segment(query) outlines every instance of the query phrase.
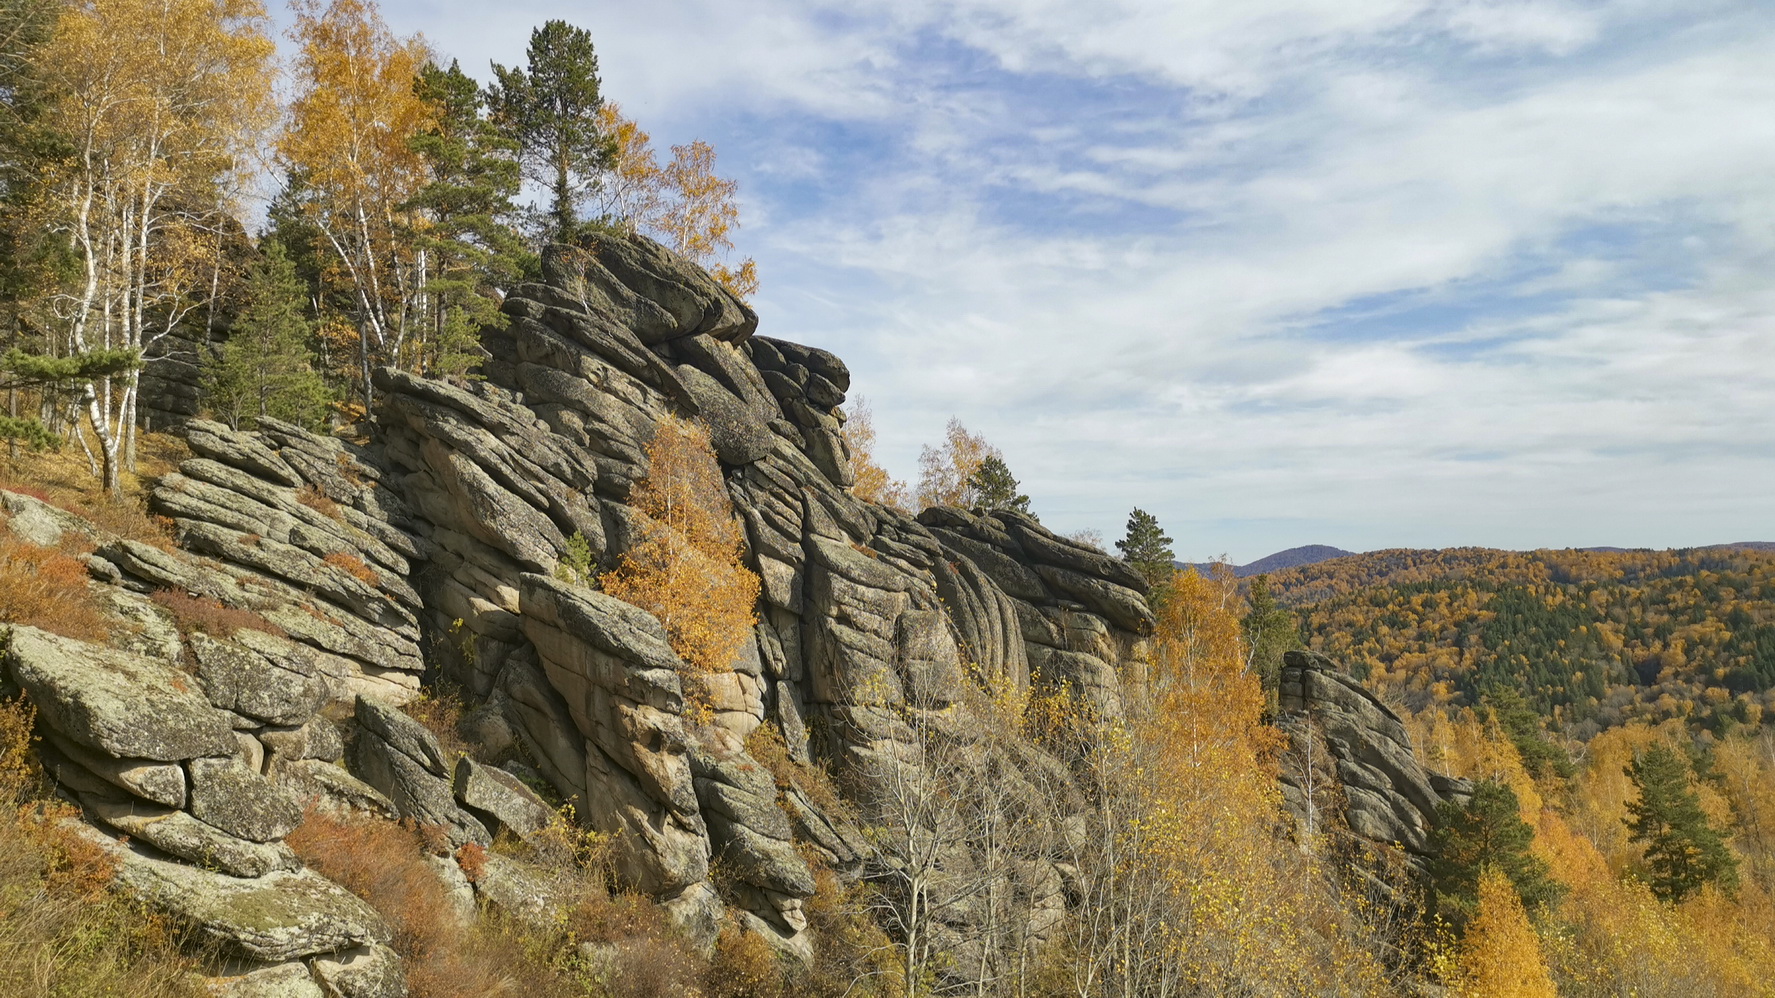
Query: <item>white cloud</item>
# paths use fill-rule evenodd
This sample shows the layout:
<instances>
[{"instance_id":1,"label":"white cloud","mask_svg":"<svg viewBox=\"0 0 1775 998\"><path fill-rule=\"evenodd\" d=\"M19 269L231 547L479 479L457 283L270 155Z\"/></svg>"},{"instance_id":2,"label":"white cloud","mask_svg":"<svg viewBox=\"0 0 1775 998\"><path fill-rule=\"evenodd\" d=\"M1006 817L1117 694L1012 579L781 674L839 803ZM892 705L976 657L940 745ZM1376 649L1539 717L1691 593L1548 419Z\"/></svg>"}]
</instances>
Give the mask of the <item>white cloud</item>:
<instances>
[{"instance_id":1,"label":"white cloud","mask_svg":"<svg viewBox=\"0 0 1775 998\"><path fill-rule=\"evenodd\" d=\"M902 472L952 412L1002 446L1051 523L1117 533L1130 505L1155 510L1191 555L1257 556L1290 544L1682 544L1768 535L1765 498L1775 486L1767 429L1775 412L1775 170L1775 18L1756 5L1430 0L1251 0L1241 3L1114 0L759 2L740 9L704 0L575 8L530 0L495 14L470 4L389 5L470 66L519 59L530 25L556 15L593 28L610 91L666 143L703 133L746 178L752 224L740 236L763 267L766 332L819 342L844 354L875 408L884 456Z\"/></svg>"}]
</instances>

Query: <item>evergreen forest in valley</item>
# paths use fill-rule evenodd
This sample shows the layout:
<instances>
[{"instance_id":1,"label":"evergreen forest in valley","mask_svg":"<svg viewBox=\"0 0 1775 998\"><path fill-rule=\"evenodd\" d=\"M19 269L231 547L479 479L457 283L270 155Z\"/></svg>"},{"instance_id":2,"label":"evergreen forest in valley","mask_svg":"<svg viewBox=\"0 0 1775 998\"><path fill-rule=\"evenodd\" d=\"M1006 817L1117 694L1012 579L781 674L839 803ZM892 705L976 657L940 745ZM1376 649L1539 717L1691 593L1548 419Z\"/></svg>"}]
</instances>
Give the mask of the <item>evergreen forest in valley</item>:
<instances>
[{"instance_id":1,"label":"evergreen forest in valley","mask_svg":"<svg viewBox=\"0 0 1775 998\"><path fill-rule=\"evenodd\" d=\"M880 462L875 415L835 353L757 334L758 264L740 250L739 191L706 141L656 142L602 85L594 29L550 19L485 74L387 26L373 0L294 0L281 42L259 0L0 0L0 985L2 996L454 998L1211 998L1315 996L1750 998L1775 994L1775 550L1756 544L1673 550L1378 550L1240 578L1224 563L1179 568L1166 523L1136 507L1119 537L1050 531L1006 452L953 417L904 482Z\"/></svg>"}]
</instances>

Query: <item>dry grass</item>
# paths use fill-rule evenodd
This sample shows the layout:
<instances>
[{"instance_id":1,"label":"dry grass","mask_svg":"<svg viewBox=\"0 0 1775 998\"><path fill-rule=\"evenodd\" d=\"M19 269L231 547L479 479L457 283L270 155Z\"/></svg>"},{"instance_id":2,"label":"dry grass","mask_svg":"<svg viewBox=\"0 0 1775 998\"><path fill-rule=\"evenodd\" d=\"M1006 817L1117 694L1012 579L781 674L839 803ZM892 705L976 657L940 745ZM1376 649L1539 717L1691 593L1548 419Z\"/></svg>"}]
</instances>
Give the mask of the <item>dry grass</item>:
<instances>
[{"instance_id":1,"label":"dry grass","mask_svg":"<svg viewBox=\"0 0 1775 998\"><path fill-rule=\"evenodd\" d=\"M355 556L340 552L327 554L323 559L323 563L341 571L373 587L381 585L381 577L362 560Z\"/></svg>"},{"instance_id":2,"label":"dry grass","mask_svg":"<svg viewBox=\"0 0 1775 998\"><path fill-rule=\"evenodd\" d=\"M489 914L465 923L457 918L439 877L424 861L433 850L419 830L379 819L336 817L312 810L300 827L285 840L306 863L367 901L387 918L394 933L392 945L405 961L412 998L480 998L502 994L530 998L568 998L581 995L567 970L568 939L542 934Z\"/></svg>"},{"instance_id":3,"label":"dry grass","mask_svg":"<svg viewBox=\"0 0 1775 998\"><path fill-rule=\"evenodd\" d=\"M172 521L146 512L146 497L155 480L192 455L182 439L168 434L148 433L138 439L138 472L122 474L123 494L115 497L104 492L98 479L92 474L78 445L72 442L53 452L22 452L16 463L0 457L0 488L24 493L80 516L106 532L166 549L172 548Z\"/></svg>"},{"instance_id":4,"label":"dry grass","mask_svg":"<svg viewBox=\"0 0 1775 998\"><path fill-rule=\"evenodd\" d=\"M439 685L424 690L418 699L406 705L403 709L408 715L422 724L437 738L446 759L453 761L463 755L471 754L468 744L461 734L460 726L467 707L461 690L453 686Z\"/></svg>"},{"instance_id":5,"label":"dry grass","mask_svg":"<svg viewBox=\"0 0 1775 998\"><path fill-rule=\"evenodd\" d=\"M336 502L317 489L312 485L305 485L296 494L297 501L329 518L337 520L341 519L342 515Z\"/></svg>"},{"instance_id":6,"label":"dry grass","mask_svg":"<svg viewBox=\"0 0 1775 998\"><path fill-rule=\"evenodd\" d=\"M802 764L790 759L781 731L774 724L762 724L749 735L744 742L747 753L770 772L779 791L795 788L818 809L836 819L853 817L851 806L842 799L829 772L820 763Z\"/></svg>"},{"instance_id":7,"label":"dry grass","mask_svg":"<svg viewBox=\"0 0 1775 998\"><path fill-rule=\"evenodd\" d=\"M173 590L157 590L149 597L157 604L168 611L182 634L201 632L216 638L227 638L239 630L257 630L280 637L286 637L288 633L254 611L227 607L218 601Z\"/></svg>"},{"instance_id":8,"label":"dry grass","mask_svg":"<svg viewBox=\"0 0 1775 998\"><path fill-rule=\"evenodd\" d=\"M71 544L60 547L43 547L26 542L9 533L0 534L0 623L13 623L38 627L73 638L102 642L111 631L106 616L90 585L85 565L74 556Z\"/></svg>"},{"instance_id":9,"label":"dry grass","mask_svg":"<svg viewBox=\"0 0 1775 998\"><path fill-rule=\"evenodd\" d=\"M62 832L56 821L73 813L68 807L47 801L32 747L33 714L26 703L0 700L0 993L12 998L96 998L127 995L131 998L197 998L204 993L191 976L197 962L180 953L180 940L163 917L108 893L111 868L105 855L90 843Z\"/></svg>"}]
</instances>

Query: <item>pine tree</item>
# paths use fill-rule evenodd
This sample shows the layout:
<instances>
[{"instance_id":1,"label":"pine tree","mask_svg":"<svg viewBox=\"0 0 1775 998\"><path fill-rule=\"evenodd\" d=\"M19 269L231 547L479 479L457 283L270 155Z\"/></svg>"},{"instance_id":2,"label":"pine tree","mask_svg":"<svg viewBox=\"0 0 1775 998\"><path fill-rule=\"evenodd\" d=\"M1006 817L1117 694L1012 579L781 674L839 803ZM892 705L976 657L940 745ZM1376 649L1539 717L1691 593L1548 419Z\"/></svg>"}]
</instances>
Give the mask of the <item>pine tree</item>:
<instances>
[{"instance_id":1,"label":"pine tree","mask_svg":"<svg viewBox=\"0 0 1775 998\"><path fill-rule=\"evenodd\" d=\"M314 368L315 355L310 345L313 329L305 315L305 289L281 244L268 242L265 257L248 276L243 293L244 306L229 339L205 376L207 400L212 411L237 429L259 417L268 416L319 429L332 397L324 381Z\"/></svg>"},{"instance_id":2,"label":"pine tree","mask_svg":"<svg viewBox=\"0 0 1775 998\"><path fill-rule=\"evenodd\" d=\"M100 349L69 357L56 357L33 353L14 347L0 358L0 389L12 392L83 386L89 382L137 370L141 365L140 353L132 349ZM21 442L35 449L56 449L61 445L61 437L36 419L6 415L0 417L0 439Z\"/></svg>"},{"instance_id":3,"label":"pine tree","mask_svg":"<svg viewBox=\"0 0 1775 998\"><path fill-rule=\"evenodd\" d=\"M1115 544L1124 559L1156 589L1169 580L1175 571L1175 556L1171 547L1173 539L1163 533L1155 517L1136 507L1128 520L1126 537Z\"/></svg>"},{"instance_id":4,"label":"pine tree","mask_svg":"<svg viewBox=\"0 0 1775 998\"><path fill-rule=\"evenodd\" d=\"M1250 609L1241 624L1245 639L1248 667L1258 675L1266 690L1273 691L1277 688L1284 653L1300 644L1298 626L1292 614L1277 603L1270 589L1268 574L1260 574L1251 580L1248 598Z\"/></svg>"},{"instance_id":5,"label":"pine tree","mask_svg":"<svg viewBox=\"0 0 1775 998\"><path fill-rule=\"evenodd\" d=\"M1686 761L1668 745L1655 744L1636 757L1626 770L1639 792L1639 800L1628 803L1629 817L1624 819L1635 841L1645 843L1652 891L1662 898L1679 903L1712 881L1731 888L1737 881L1737 861L1728 850L1719 831L1712 827L1690 782L1691 771Z\"/></svg>"},{"instance_id":6,"label":"pine tree","mask_svg":"<svg viewBox=\"0 0 1775 998\"><path fill-rule=\"evenodd\" d=\"M1000 456L990 455L982 460L968 481L968 485L973 491L976 508L991 512L1002 510L1011 510L1028 514L1030 500L1027 495L1019 493L1019 483Z\"/></svg>"},{"instance_id":7,"label":"pine tree","mask_svg":"<svg viewBox=\"0 0 1775 998\"><path fill-rule=\"evenodd\" d=\"M1465 805L1446 800L1438 807L1436 824L1429 841L1432 858L1429 867L1432 890L1440 913L1456 928L1462 928L1479 911L1481 874L1490 869L1507 878L1527 910L1544 910L1561 899L1566 889L1551 877L1547 863L1530 852L1535 830L1521 819L1519 799L1508 785L1490 780L1477 781L1473 796Z\"/></svg>"},{"instance_id":8,"label":"pine tree","mask_svg":"<svg viewBox=\"0 0 1775 998\"><path fill-rule=\"evenodd\" d=\"M615 144L599 127L599 114L602 104L597 58L589 31L554 19L533 31L527 53L527 69L494 65L495 82L486 92L495 123L521 147L526 177L546 187L551 197L543 237L548 240L571 242L580 229L582 208L599 174L614 162Z\"/></svg>"},{"instance_id":9,"label":"pine tree","mask_svg":"<svg viewBox=\"0 0 1775 998\"><path fill-rule=\"evenodd\" d=\"M511 287L520 275L525 248L513 224L517 211L514 202L521 184L517 143L500 132L482 113L482 93L454 60L448 70L428 63L414 82L414 93L430 108L431 126L409 140L409 145L427 161L432 179L409 204L426 212L430 221L417 240L432 255L432 274L423 306L430 329L419 345L423 353L409 366L421 373L446 376L463 374L478 361L479 330L499 320L497 289Z\"/></svg>"},{"instance_id":10,"label":"pine tree","mask_svg":"<svg viewBox=\"0 0 1775 998\"><path fill-rule=\"evenodd\" d=\"M1573 764L1566 750L1548 739L1542 727L1542 716L1521 692L1514 687L1499 685L1482 694L1482 702L1514 745L1531 775L1538 779L1554 776L1569 778L1573 772Z\"/></svg>"}]
</instances>

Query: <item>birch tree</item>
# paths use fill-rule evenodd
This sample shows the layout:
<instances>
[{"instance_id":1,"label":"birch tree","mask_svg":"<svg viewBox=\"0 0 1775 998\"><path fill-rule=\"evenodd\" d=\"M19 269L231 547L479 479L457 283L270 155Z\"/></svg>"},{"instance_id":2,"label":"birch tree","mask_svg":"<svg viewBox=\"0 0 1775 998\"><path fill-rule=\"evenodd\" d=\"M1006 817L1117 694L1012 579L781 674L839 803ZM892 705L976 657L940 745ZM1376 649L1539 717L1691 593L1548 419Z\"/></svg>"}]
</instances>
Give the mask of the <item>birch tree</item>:
<instances>
[{"instance_id":1,"label":"birch tree","mask_svg":"<svg viewBox=\"0 0 1775 998\"><path fill-rule=\"evenodd\" d=\"M432 127L427 103L415 91L415 82L429 58L421 40L393 36L371 0L297 0L291 38L300 46L295 61L296 95L277 151L289 173L302 177L300 209L330 250L330 267L322 273L324 283L338 286L350 298L357 352L357 390L367 413L374 403L371 368L400 358L418 324L418 306L430 277L430 254L413 236L421 221L413 202L429 180L424 157L409 140Z\"/></svg>"},{"instance_id":2,"label":"birch tree","mask_svg":"<svg viewBox=\"0 0 1775 998\"><path fill-rule=\"evenodd\" d=\"M273 45L266 33L266 11L254 0L84 0L66 7L49 42L38 51L38 72L55 102L49 116L70 150L54 181L56 225L77 265L78 278L56 301L70 355L99 350L145 351L202 305L212 286L203 276L208 239L228 215L231 194L246 177L257 139L270 119ZM139 367L83 385L82 402L97 446L87 454L108 491L119 492L123 467L132 465Z\"/></svg>"}]
</instances>

